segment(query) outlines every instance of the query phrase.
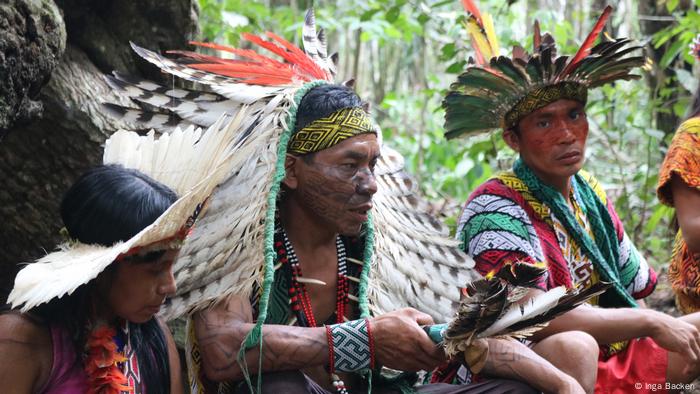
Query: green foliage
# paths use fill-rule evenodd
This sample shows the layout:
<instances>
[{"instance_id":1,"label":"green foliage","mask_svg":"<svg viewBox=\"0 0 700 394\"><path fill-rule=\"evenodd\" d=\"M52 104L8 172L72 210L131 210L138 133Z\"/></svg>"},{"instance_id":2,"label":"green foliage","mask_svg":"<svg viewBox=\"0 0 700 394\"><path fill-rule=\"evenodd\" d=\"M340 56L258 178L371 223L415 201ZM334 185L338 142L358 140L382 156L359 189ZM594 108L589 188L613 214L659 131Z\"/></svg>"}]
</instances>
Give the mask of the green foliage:
<instances>
[{"instance_id":1,"label":"green foliage","mask_svg":"<svg viewBox=\"0 0 700 394\"><path fill-rule=\"evenodd\" d=\"M690 10L677 16L677 22L662 30L652 37L652 42L655 48L659 48L667 42L671 42L670 48L666 52L662 58L659 65L663 68L669 67L674 60L680 55L682 61L688 64L693 64L693 58L688 52L688 46L700 31L700 14L694 10ZM675 9L678 2L676 1L673 9Z\"/></svg>"},{"instance_id":2,"label":"green foliage","mask_svg":"<svg viewBox=\"0 0 700 394\"><path fill-rule=\"evenodd\" d=\"M343 2L315 1L317 23L328 32L329 51L340 53L339 76L341 80L355 77L360 95L372 103L374 114L383 129L385 140L405 156L409 170L417 177L426 196L440 206L455 207L463 203L474 188L499 170L508 169L516 155L505 146L500 135L486 135L449 142L443 138L443 112L440 106L445 91L463 69L472 51L463 27L464 13L458 0L369 0ZM591 93L587 110L591 127L586 165L604 184L612 198L629 234L654 265L668 262L671 246L669 223L673 211L659 204L655 196L655 185L659 168L669 136L657 129L652 110L678 114L684 113L688 102L686 97L671 101L673 88L662 88L652 93L643 81L632 81L604 87ZM200 0L203 39L234 45L247 45L239 39L240 33L272 30L299 44L303 14L310 1L267 0L265 4L248 0ZM538 18L543 31L551 31L557 39L560 53L574 53L596 16L583 11L584 7L563 16L562 10L551 8L532 10L527 8L529 1L481 0L479 6L494 15L503 55L514 43L530 49L532 42L528 24ZM653 45L659 47L668 41L673 43L660 62L661 67L691 61L686 48L700 27L700 14L691 10L678 16L678 21L653 37ZM674 83L691 90L697 83L691 73L681 67L686 72L679 72ZM678 0L670 0L665 3L669 11L678 13ZM457 210L448 210L446 221L454 226ZM639 26L626 26L626 31L639 31ZM627 22L623 16L619 16L615 23Z\"/></svg>"}]
</instances>

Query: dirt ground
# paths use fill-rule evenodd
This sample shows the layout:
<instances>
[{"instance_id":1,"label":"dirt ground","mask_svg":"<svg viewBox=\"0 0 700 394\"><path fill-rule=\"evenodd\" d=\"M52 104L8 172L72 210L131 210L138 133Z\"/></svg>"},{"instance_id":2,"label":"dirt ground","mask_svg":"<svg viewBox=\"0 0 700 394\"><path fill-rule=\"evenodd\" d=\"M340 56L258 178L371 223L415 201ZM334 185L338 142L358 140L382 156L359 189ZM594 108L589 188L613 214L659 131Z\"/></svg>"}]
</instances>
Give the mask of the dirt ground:
<instances>
[{"instance_id":1,"label":"dirt ground","mask_svg":"<svg viewBox=\"0 0 700 394\"><path fill-rule=\"evenodd\" d=\"M646 300L648 307L668 314L674 316L679 316L681 315L675 305L675 299L667 277L667 266L663 266L662 268L657 270L657 274L659 275L657 287L653 293Z\"/></svg>"}]
</instances>

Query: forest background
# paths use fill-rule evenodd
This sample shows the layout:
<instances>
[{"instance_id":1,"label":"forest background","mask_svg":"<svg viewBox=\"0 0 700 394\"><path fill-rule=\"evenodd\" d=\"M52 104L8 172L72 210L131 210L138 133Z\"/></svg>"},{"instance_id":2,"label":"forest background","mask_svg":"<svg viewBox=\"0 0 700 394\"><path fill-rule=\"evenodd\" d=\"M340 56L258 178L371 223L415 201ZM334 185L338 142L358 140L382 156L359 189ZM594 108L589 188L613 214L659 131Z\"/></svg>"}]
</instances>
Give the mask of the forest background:
<instances>
[{"instance_id":1,"label":"forest background","mask_svg":"<svg viewBox=\"0 0 700 394\"><path fill-rule=\"evenodd\" d=\"M340 54L340 80L355 78L357 93L373 104L373 113L383 129L385 141L404 155L411 173L415 176L438 213L453 227L462 204L473 189L497 171L510 168L515 155L497 134L450 141L443 137L443 112L439 105L449 85L463 69L472 50L463 25L465 14L458 1L373 0L358 2L315 1L317 23L328 32L329 51ZM675 128L687 111L690 99L697 86L697 69L693 72L693 59L688 53L688 45L700 31L699 1L664 1L625 0L611 3L616 9L606 29L613 37L626 36L645 44L649 63L639 72L643 79L620 83L590 92L587 110L590 126L586 168L596 174L614 200L616 208L630 236L657 268L669 260L672 243L672 210L660 204L655 194L658 171ZM535 19L556 38L560 53L574 53L607 2L594 0L528 0L514 1L491 0L478 2L482 11L493 15L503 55L507 55L514 44L532 48L532 24ZM299 43L304 12L311 2L301 0L253 2L246 0L200 0L202 36L204 40L240 46L240 33L271 30Z\"/></svg>"},{"instance_id":2,"label":"forest background","mask_svg":"<svg viewBox=\"0 0 700 394\"><path fill-rule=\"evenodd\" d=\"M129 103L106 86L101 75L116 70L162 81L163 75L131 53L129 40L154 50L181 49L192 39L246 47L239 34L272 31L300 45L304 11L313 4L311 0L58 0L8 0L0 4L0 175L6 183L0 194L0 295L8 291L18 262L33 260L60 241L59 197L83 170L99 162L103 140L121 125L103 115L98 101ZM560 53L574 53L607 2L616 8L606 30L613 36L628 36L644 45L649 61L638 81L622 82L590 92L587 109L590 127L586 168L597 175L612 198L630 236L657 269L669 261L673 237L672 210L661 205L655 195L658 170L675 129L687 111L691 94L697 87L700 68L688 53L688 45L700 31L700 0L625 0L608 2L599 0L479 0L480 9L493 15L504 56L515 43L530 48L533 20L556 37ZM339 80L355 79L357 92L373 106L372 112L383 129L385 141L404 155L409 169L438 214L453 227L461 206L473 189L497 171L509 168L515 156L497 133L447 142L443 136L443 112L439 106L445 91L463 68L472 51L463 26L465 14L458 0L390 0L334 1L318 0L313 2L318 23L328 34L329 51L340 54Z\"/></svg>"}]
</instances>

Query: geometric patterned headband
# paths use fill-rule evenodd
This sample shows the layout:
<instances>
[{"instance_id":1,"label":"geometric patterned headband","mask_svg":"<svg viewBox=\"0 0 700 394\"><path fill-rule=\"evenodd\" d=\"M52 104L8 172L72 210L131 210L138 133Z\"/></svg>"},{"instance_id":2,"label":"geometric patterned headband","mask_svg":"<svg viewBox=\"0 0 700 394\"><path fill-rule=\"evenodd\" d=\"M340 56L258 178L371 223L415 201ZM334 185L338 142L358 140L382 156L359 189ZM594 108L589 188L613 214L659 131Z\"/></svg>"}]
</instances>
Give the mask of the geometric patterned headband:
<instances>
[{"instance_id":1,"label":"geometric patterned headband","mask_svg":"<svg viewBox=\"0 0 700 394\"><path fill-rule=\"evenodd\" d=\"M338 110L326 117L315 120L300 130L291 137L287 152L300 155L317 152L331 147L349 138L362 134L372 133L377 134L377 128L371 117L361 107L352 107Z\"/></svg>"},{"instance_id":2,"label":"geometric patterned headband","mask_svg":"<svg viewBox=\"0 0 700 394\"><path fill-rule=\"evenodd\" d=\"M537 110L561 99L567 99L577 101L585 105L587 101L588 88L584 85L573 82L563 82L553 85L547 85L533 89L522 99L514 105L512 109L505 114L501 128L505 130L516 126L520 119Z\"/></svg>"}]
</instances>

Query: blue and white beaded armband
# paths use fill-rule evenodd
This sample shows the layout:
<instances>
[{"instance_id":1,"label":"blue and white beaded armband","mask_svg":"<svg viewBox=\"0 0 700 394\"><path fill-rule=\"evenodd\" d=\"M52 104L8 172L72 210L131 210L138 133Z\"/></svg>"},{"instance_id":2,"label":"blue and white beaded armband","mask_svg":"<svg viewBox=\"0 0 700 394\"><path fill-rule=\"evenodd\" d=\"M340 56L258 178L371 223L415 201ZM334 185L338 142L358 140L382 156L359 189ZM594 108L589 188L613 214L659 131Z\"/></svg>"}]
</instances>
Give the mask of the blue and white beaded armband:
<instances>
[{"instance_id":1,"label":"blue and white beaded armband","mask_svg":"<svg viewBox=\"0 0 700 394\"><path fill-rule=\"evenodd\" d=\"M374 345L371 333L369 319L359 319L343 323L326 326L329 349L329 365L331 373L335 371L350 372L373 368L374 366Z\"/></svg>"}]
</instances>

